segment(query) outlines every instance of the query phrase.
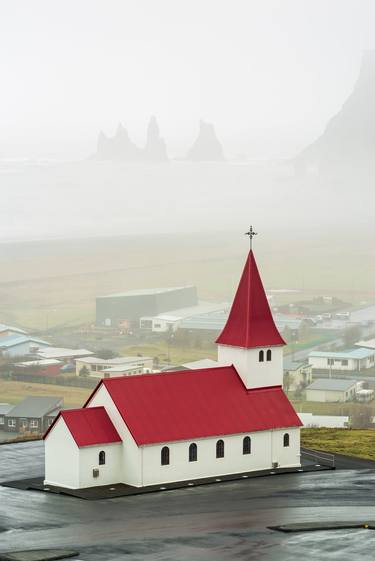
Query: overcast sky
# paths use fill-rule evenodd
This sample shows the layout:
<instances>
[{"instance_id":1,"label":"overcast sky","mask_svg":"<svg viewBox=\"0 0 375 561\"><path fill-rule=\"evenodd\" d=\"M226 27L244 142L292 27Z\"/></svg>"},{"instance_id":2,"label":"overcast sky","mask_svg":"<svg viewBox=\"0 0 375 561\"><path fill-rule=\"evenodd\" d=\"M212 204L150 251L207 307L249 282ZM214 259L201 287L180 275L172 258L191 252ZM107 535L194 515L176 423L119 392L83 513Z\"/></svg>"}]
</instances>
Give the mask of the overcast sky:
<instances>
[{"instance_id":1,"label":"overcast sky","mask_svg":"<svg viewBox=\"0 0 375 561\"><path fill-rule=\"evenodd\" d=\"M362 50L375 47L375 2L370 0L55 0L0 0L0 156L26 156L82 157L94 150L99 129L112 134L120 119L137 142L143 143L146 123L151 114L156 114L172 155L183 152L195 135L199 117L214 122L227 152L272 156L292 152L319 134L327 121L340 107L352 88L358 73Z\"/></svg>"}]
</instances>

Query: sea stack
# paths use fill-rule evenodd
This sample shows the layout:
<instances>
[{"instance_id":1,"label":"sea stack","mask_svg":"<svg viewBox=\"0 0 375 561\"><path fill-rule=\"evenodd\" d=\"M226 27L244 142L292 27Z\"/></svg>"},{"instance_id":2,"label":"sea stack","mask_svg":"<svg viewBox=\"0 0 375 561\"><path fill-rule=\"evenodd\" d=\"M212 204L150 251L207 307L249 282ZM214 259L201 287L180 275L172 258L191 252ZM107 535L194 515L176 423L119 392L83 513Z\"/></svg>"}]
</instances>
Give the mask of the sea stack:
<instances>
[{"instance_id":1,"label":"sea stack","mask_svg":"<svg viewBox=\"0 0 375 561\"><path fill-rule=\"evenodd\" d=\"M112 137L108 137L101 131L98 138L96 158L100 160L134 161L140 160L140 151L136 145L130 139L127 131L120 122L117 128L115 135Z\"/></svg>"},{"instance_id":2,"label":"sea stack","mask_svg":"<svg viewBox=\"0 0 375 561\"><path fill-rule=\"evenodd\" d=\"M224 155L222 146L217 137L213 124L205 122L201 119L198 136L193 144L187 154L187 160L194 161L224 161Z\"/></svg>"},{"instance_id":3,"label":"sea stack","mask_svg":"<svg viewBox=\"0 0 375 561\"><path fill-rule=\"evenodd\" d=\"M142 154L142 158L146 161L152 161L156 162L161 161L165 161L168 159L165 141L160 137L160 133L158 124L155 116L151 116L147 129L147 136L146 145L144 149Z\"/></svg>"}]
</instances>

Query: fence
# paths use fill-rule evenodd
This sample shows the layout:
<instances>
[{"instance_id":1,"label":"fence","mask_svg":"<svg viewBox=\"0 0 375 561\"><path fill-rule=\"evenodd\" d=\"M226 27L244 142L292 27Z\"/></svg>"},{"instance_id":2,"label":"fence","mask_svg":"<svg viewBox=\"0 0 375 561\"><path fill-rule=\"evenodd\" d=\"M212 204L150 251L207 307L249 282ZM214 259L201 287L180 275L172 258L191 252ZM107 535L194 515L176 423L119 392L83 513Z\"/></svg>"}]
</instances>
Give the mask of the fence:
<instances>
[{"instance_id":1,"label":"fence","mask_svg":"<svg viewBox=\"0 0 375 561\"><path fill-rule=\"evenodd\" d=\"M335 468L335 455L333 454L320 451L313 450L311 449L301 448L301 459L311 464L317 464L333 468Z\"/></svg>"}]
</instances>

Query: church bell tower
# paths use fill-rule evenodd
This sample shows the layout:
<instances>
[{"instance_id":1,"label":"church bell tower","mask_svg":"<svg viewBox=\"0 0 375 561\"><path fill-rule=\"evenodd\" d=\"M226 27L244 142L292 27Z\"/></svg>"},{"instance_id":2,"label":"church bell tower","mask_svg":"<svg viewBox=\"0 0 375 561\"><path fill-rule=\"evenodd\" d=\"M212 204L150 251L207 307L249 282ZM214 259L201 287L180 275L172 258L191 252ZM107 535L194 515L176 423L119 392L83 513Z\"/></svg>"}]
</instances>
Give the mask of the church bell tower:
<instances>
[{"instance_id":1,"label":"church bell tower","mask_svg":"<svg viewBox=\"0 0 375 561\"><path fill-rule=\"evenodd\" d=\"M254 256L252 248L251 247L225 327L216 341L218 345L218 360L220 364L233 364L247 389L261 388L275 386L282 386L283 380L283 347L286 343L281 336L274 322ZM249 234L251 239L254 234L251 227Z\"/></svg>"}]
</instances>

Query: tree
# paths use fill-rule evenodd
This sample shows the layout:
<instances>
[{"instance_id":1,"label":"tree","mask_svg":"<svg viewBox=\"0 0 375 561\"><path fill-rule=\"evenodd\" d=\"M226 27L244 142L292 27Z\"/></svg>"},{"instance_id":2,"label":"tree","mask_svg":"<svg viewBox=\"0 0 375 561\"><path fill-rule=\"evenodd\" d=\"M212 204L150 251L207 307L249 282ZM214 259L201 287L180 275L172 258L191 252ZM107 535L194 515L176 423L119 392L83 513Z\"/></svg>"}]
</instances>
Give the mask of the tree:
<instances>
[{"instance_id":1,"label":"tree","mask_svg":"<svg viewBox=\"0 0 375 561\"><path fill-rule=\"evenodd\" d=\"M106 360L118 357L118 353L110 349L100 349L100 350L96 352L96 356L101 359Z\"/></svg>"},{"instance_id":2,"label":"tree","mask_svg":"<svg viewBox=\"0 0 375 561\"><path fill-rule=\"evenodd\" d=\"M361 329L358 325L354 325L346 328L343 335L343 339L346 347L352 345L360 339L361 335Z\"/></svg>"},{"instance_id":3,"label":"tree","mask_svg":"<svg viewBox=\"0 0 375 561\"><path fill-rule=\"evenodd\" d=\"M84 365L79 371L79 376L84 377L88 377L90 373L89 369Z\"/></svg>"},{"instance_id":4,"label":"tree","mask_svg":"<svg viewBox=\"0 0 375 561\"><path fill-rule=\"evenodd\" d=\"M286 371L283 377L283 385L286 392L287 394L289 391L289 390L291 383L291 377L289 371Z\"/></svg>"},{"instance_id":5,"label":"tree","mask_svg":"<svg viewBox=\"0 0 375 561\"><path fill-rule=\"evenodd\" d=\"M369 428L372 424L372 419L373 415L372 412L371 407L363 405L359 405L361 406L355 408L352 414L351 420L351 424L352 428Z\"/></svg>"}]
</instances>

